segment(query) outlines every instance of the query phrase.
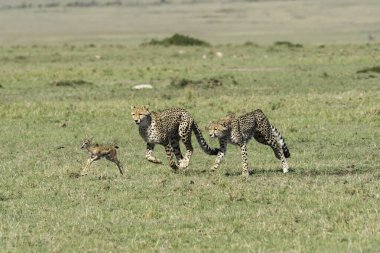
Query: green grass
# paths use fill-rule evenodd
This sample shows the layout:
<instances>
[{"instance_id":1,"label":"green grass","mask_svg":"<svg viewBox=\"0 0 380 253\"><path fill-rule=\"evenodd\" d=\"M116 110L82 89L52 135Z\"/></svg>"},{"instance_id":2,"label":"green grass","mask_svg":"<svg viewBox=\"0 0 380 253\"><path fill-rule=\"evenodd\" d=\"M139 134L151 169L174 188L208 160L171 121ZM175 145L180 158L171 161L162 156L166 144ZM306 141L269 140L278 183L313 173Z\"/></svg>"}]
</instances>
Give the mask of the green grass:
<instances>
[{"instance_id":1,"label":"green grass","mask_svg":"<svg viewBox=\"0 0 380 253\"><path fill-rule=\"evenodd\" d=\"M0 46L1 73L0 78L0 218L0 251L21 252L30 251L157 252L377 252L380 247L379 205L380 201L379 167L380 107L379 74L357 72L378 66L380 44L294 47L245 45L201 47L137 47L120 44L87 44ZM163 148L157 145L156 154L164 162L163 166L152 164L144 159L145 146L130 116L130 105L146 105L155 110L176 106L188 109L203 130L210 120L215 120L233 111L238 115L260 107L284 136L292 155L288 161L292 171L285 175L281 173L280 164L269 148L253 141L248 144L249 165L254 174L245 182L241 177L241 159L238 147L230 146L220 169L212 175L209 171L214 159L204 154L193 137L195 151L188 170L177 174L173 173L167 164ZM88 155L78 148L84 135L93 136L96 141L119 144L119 157L127 171L126 177L121 177L115 165L105 161L95 162L88 176L78 177ZM148 82L155 87L151 90L132 90L133 85ZM197 80L197 85L173 85L173 80ZM221 85L202 85L203 80L220 80ZM206 137L213 147L218 143ZM215 52L222 52L224 57L217 57Z\"/></svg>"}]
</instances>

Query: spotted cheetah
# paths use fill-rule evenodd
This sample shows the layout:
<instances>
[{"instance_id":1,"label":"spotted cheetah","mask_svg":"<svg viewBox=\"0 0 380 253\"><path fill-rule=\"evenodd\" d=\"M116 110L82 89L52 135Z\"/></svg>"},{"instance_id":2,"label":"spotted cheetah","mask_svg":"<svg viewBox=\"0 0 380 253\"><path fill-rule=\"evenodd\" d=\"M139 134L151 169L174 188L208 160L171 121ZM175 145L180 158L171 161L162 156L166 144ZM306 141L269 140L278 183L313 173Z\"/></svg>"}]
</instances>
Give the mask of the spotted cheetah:
<instances>
[{"instance_id":1,"label":"spotted cheetah","mask_svg":"<svg viewBox=\"0 0 380 253\"><path fill-rule=\"evenodd\" d=\"M240 146L243 165L243 170L242 174L246 176L248 175L247 149L247 143L252 137L257 141L262 144L270 146L273 150L276 157L281 160L282 168L284 173L288 172L289 167L287 163L286 158L290 157L290 153L284 140L279 131L272 125L270 123L267 118L261 110L259 109L238 117L233 116L229 116L215 123L211 123L206 129L209 131L209 135L213 138L218 138L220 146L220 151L218 154L212 167L213 172L218 168L226 151L227 142Z\"/></svg>"},{"instance_id":2,"label":"spotted cheetah","mask_svg":"<svg viewBox=\"0 0 380 253\"><path fill-rule=\"evenodd\" d=\"M101 145L93 143L91 139L85 138L82 143L81 148L82 149L86 149L91 156L87 161L85 166L81 174L82 176L87 175L91 163L104 157L108 160L116 164L118 168L120 173L123 175L124 173L123 168L120 162L117 157L117 149L120 147L113 145L114 146L105 145Z\"/></svg>"},{"instance_id":3,"label":"spotted cheetah","mask_svg":"<svg viewBox=\"0 0 380 253\"><path fill-rule=\"evenodd\" d=\"M131 114L133 119L138 126L139 132L140 135L147 144L146 153L146 159L153 163L162 163L160 160L153 156L153 150L156 143L164 146L170 167L175 170L177 170L178 166L173 156L175 156L179 164L179 168L183 169L188 167L193 150L191 139L191 131L193 131L201 147L206 154L211 155L217 155L219 150L210 148L204 139L201 132L193 118L185 109L177 108L169 108L159 112L149 111L148 107L144 106L137 107L133 106L131 108ZM186 152L185 157L183 157L180 149L179 140L183 142L186 148Z\"/></svg>"}]
</instances>

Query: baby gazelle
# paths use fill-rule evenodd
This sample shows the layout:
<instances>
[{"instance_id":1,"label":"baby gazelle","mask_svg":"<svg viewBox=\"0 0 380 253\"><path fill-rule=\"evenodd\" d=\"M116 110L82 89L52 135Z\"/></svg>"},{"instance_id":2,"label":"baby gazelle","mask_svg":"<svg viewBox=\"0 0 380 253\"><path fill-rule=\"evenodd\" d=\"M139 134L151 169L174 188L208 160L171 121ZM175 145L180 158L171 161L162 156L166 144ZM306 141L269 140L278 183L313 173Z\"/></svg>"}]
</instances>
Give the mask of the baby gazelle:
<instances>
[{"instance_id":1,"label":"baby gazelle","mask_svg":"<svg viewBox=\"0 0 380 253\"><path fill-rule=\"evenodd\" d=\"M120 162L117 158L117 152L118 146L112 146L93 144L91 143L91 139L85 138L81 146L81 149L86 149L89 153L91 156L87 161L85 166L81 174L82 176L87 175L90 166L92 162L100 159L104 157L108 160L115 163L118 167L121 174L124 174L123 168Z\"/></svg>"}]
</instances>

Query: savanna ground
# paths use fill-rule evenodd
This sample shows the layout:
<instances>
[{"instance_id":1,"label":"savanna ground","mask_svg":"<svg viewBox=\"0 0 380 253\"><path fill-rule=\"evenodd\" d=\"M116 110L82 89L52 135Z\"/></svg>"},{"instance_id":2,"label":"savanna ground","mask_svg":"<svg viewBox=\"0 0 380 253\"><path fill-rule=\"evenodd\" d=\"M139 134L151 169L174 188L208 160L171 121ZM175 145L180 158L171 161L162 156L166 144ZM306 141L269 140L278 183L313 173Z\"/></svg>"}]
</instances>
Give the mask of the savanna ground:
<instances>
[{"instance_id":1,"label":"savanna ground","mask_svg":"<svg viewBox=\"0 0 380 253\"><path fill-rule=\"evenodd\" d=\"M356 29L350 29L350 23L335 21L346 32L344 36L334 31L334 26L317 14L319 10L329 8L310 1L230 3L227 8L214 3L207 4L204 25L194 33L212 43L211 47L139 46L135 42L161 36L159 31L148 32L143 24L135 23L132 27L143 34L131 33L126 42L116 29L109 39L102 33L108 27L98 27L96 22L90 26L94 30L72 34L59 27L67 17L78 17L83 14L86 22L97 19L95 14L126 11L139 13L140 5L113 7L96 6L88 8L59 6L54 7L6 8L0 10L0 20L16 16L19 22L0 22L5 29L1 29L0 67L0 251L21 252L29 251L152 252L378 252L380 248L380 157L380 92L379 85L380 45L374 41L367 42L367 33L380 22L379 18L369 15L357 15ZM271 149L252 140L248 146L249 163L252 174L247 181L241 177L241 159L238 147L230 146L220 169L213 173L208 172L214 158L204 154L193 137L195 151L188 170L175 174L168 166L162 147L156 146L156 155L164 161L164 165L151 164L144 159L145 146L130 116L130 105L149 105L153 111L175 106L188 109L203 129L210 122L233 112L241 114L260 107L284 136L292 155L289 161L291 171L284 175ZM316 5L306 14L320 18L326 33L306 34L310 20L295 22L295 34L276 35L276 31L261 27L268 32L257 37L260 44L244 42L257 40L244 26L239 31L227 26L227 34L223 34L223 21L216 35L208 33L207 18L215 14L211 9L235 10L241 8L248 13L251 7L256 13L261 5L276 14L278 5L288 6L284 11L295 10L294 5ZM80 172L88 155L79 148L84 135L93 136L97 142L119 144L119 157L128 173L121 177L115 165L105 161L95 162L88 176L80 177ZM163 17L162 28L177 14L173 11L168 17L164 10L182 9L189 17L189 4L146 5L153 17ZM342 10L361 10L369 14L380 7L373 1L362 1L363 5L341 1ZM66 16L57 25L43 23L43 18L59 19L58 12ZM152 84L154 89L134 90L132 86L144 83ZM188 31L175 22L168 32ZM302 44L274 44L283 39ZM231 44L217 43L218 34L227 42L238 41ZM83 22L75 26L69 23L68 27L82 31ZM42 22L48 29L37 30L36 22ZM203 133L212 147L218 144ZM267 18L261 23L278 27ZM203 4L191 4L191 8L201 8ZM247 35L242 38L228 31ZM27 15L36 17L33 23ZM29 22L31 31L24 27Z\"/></svg>"}]
</instances>

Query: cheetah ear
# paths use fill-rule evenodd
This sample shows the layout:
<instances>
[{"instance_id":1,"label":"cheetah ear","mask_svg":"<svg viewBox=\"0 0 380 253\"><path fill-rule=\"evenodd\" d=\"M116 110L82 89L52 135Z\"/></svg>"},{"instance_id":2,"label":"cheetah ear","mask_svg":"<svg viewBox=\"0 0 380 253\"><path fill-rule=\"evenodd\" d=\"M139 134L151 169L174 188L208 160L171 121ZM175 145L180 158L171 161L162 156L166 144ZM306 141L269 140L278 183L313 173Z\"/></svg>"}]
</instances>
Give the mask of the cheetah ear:
<instances>
[{"instance_id":1,"label":"cheetah ear","mask_svg":"<svg viewBox=\"0 0 380 253\"><path fill-rule=\"evenodd\" d=\"M208 121L210 122L205 126L205 130L208 131L210 127L213 122L212 121Z\"/></svg>"},{"instance_id":2,"label":"cheetah ear","mask_svg":"<svg viewBox=\"0 0 380 253\"><path fill-rule=\"evenodd\" d=\"M147 110L149 110L149 106L145 105L142 107Z\"/></svg>"},{"instance_id":3,"label":"cheetah ear","mask_svg":"<svg viewBox=\"0 0 380 253\"><path fill-rule=\"evenodd\" d=\"M134 105L130 105L132 106L130 107L132 110L136 108L135 107Z\"/></svg>"}]
</instances>

